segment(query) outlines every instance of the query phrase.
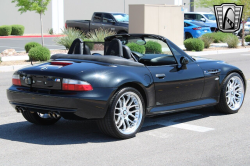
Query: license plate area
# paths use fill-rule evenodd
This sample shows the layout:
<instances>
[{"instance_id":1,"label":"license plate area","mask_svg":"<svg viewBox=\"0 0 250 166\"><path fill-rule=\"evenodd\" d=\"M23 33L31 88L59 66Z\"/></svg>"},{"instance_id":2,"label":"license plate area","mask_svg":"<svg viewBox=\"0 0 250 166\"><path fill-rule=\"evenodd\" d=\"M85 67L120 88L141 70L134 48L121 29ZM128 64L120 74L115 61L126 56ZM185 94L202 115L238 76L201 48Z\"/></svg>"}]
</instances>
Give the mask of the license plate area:
<instances>
[{"instance_id":1,"label":"license plate area","mask_svg":"<svg viewBox=\"0 0 250 166\"><path fill-rule=\"evenodd\" d=\"M61 90L62 82L61 84L62 79L63 78L51 76L45 76L35 75L34 77L34 74L31 78L31 86L35 88L52 89Z\"/></svg>"}]
</instances>

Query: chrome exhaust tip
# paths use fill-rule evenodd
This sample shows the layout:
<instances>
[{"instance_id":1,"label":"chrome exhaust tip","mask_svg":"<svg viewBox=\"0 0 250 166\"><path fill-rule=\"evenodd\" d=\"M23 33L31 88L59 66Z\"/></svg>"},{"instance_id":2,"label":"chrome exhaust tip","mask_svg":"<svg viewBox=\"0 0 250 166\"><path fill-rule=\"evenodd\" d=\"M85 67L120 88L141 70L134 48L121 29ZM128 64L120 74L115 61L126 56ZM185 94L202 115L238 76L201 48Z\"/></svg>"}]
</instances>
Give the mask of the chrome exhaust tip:
<instances>
[{"instance_id":1,"label":"chrome exhaust tip","mask_svg":"<svg viewBox=\"0 0 250 166\"><path fill-rule=\"evenodd\" d=\"M21 108L17 107L15 109L17 113L20 113L20 109Z\"/></svg>"},{"instance_id":2,"label":"chrome exhaust tip","mask_svg":"<svg viewBox=\"0 0 250 166\"><path fill-rule=\"evenodd\" d=\"M20 113L22 113L26 110L24 108L20 107L19 109Z\"/></svg>"}]
</instances>

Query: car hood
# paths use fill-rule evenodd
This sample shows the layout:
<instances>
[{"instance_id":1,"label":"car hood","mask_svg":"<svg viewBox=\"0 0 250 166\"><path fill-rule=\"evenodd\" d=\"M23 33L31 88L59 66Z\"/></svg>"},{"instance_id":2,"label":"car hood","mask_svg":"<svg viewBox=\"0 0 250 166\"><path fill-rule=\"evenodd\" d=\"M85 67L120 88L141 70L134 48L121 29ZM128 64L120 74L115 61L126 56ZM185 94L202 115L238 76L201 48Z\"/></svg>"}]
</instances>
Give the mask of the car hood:
<instances>
[{"instance_id":1,"label":"car hood","mask_svg":"<svg viewBox=\"0 0 250 166\"><path fill-rule=\"evenodd\" d=\"M216 21L208 20L209 21L205 22L205 24L211 27L216 27L217 29L217 25Z\"/></svg>"},{"instance_id":2,"label":"car hood","mask_svg":"<svg viewBox=\"0 0 250 166\"><path fill-rule=\"evenodd\" d=\"M231 71L241 71L240 69L232 65L226 63L225 61L212 59L200 57L194 57L196 56L192 57L196 60L196 62L204 72L207 71L212 70L216 70L218 69L222 75L224 75L230 72Z\"/></svg>"}]
</instances>

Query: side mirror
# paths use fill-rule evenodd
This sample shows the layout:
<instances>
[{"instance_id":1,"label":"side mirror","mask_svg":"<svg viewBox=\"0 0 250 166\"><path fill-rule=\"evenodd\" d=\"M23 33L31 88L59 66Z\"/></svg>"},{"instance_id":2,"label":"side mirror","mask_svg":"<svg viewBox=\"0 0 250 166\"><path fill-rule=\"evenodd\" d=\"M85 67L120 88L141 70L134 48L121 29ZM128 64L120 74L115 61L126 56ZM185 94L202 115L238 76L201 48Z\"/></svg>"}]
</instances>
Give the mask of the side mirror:
<instances>
[{"instance_id":1,"label":"side mirror","mask_svg":"<svg viewBox=\"0 0 250 166\"><path fill-rule=\"evenodd\" d=\"M184 57L181 57L180 62L182 66L184 66L188 64L189 62L188 58Z\"/></svg>"},{"instance_id":2,"label":"side mirror","mask_svg":"<svg viewBox=\"0 0 250 166\"><path fill-rule=\"evenodd\" d=\"M201 18L200 21L206 22L206 19L205 18Z\"/></svg>"}]
</instances>

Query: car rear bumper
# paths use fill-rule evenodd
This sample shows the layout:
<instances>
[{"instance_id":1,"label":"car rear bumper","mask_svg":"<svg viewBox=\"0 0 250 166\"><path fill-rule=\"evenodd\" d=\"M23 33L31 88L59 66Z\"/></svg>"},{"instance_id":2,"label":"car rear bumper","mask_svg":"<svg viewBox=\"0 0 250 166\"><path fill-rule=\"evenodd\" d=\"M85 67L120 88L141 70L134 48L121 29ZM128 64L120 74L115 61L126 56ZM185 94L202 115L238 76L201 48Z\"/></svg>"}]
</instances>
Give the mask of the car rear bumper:
<instances>
[{"instance_id":1,"label":"car rear bumper","mask_svg":"<svg viewBox=\"0 0 250 166\"><path fill-rule=\"evenodd\" d=\"M42 90L31 91L28 87L11 86L7 91L7 96L11 105L15 108L18 106L23 108L29 111L35 111L50 112L50 111L62 113L72 113L78 117L83 118L89 119L102 118L105 116L109 99L113 92L114 92L115 88L94 88L94 90L85 92L77 92L49 91L45 91L46 93Z\"/></svg>"}]
</instances>

